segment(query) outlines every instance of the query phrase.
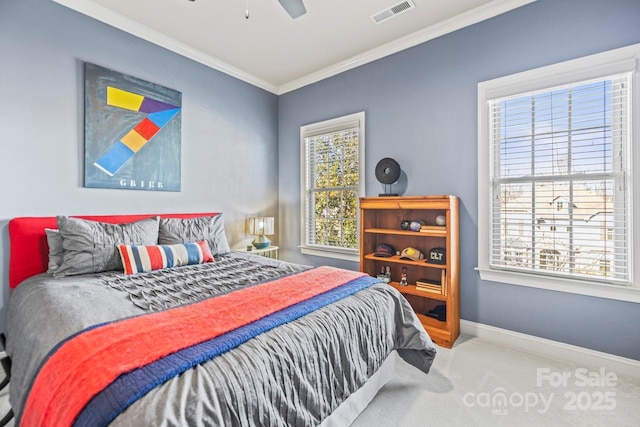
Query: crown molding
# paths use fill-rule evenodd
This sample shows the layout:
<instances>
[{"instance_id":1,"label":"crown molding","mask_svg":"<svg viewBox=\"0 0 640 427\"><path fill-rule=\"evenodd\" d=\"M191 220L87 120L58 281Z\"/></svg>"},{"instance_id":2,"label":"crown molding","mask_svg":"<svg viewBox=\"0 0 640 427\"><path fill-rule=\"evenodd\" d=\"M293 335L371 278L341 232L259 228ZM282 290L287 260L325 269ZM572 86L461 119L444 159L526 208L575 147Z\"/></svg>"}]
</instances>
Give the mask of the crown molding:
<instances>
[{"instance_id":1,"label":"crown molding","mask_svg":"<svg viewBox=\"0 0 640 427\"><path fill-rule=\"evenodd\" d=\"M186 44L128 18L120 14L91 1L81 0L51 0L61 5L83 14L142 39L167 49L173 52L245 82L275 94L279 94L277 86L232 66Z\"/></svg>"},{"instance_id":2,"label":"crown molding","mask_svg":"<svg viewBox=\"0 0 640 427\"><path fill-rule=\"evenodd\" d=\"M300 88L366 64L401 51L463 28L494 17L538 0L493 0L493 1L439 23L418 31L355 56L313 73L307 75L279 86L278 94L280 95Z\"/></svg>"},{"instance_id":3,"label":"crown molding","mask_svg":"<svg viewBox=\"0 0 640 427\"><path fill-rule=\"evenodd\" d=\"M289 92L347 71L409 48L457 30L491 18L536 1L538 0L495 0L442 22L380 46L320 70L278 86L230 65L188 45L91 1L81 0L51 0L59 4L140 38L167 49L185 57L272 93L279 95Z\"/></svg>"}]
</instances>

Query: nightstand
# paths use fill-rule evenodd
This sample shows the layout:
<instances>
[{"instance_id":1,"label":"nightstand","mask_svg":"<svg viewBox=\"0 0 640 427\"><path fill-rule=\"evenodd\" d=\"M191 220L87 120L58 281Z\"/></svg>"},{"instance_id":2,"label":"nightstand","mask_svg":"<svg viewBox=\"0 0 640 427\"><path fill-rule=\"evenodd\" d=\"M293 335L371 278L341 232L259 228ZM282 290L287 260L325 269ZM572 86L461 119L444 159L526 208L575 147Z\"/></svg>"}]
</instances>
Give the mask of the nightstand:
<instances>
[{"instance_id":1,"label":"nightstand","mask_svg":"<svg viewBox=\"0 0 640 427\"><path fill-rule=\"evenodd\" d=\"M263 249L253 249L249 251L245 248L234 249L231 251L235 252L259 255L274 259L278 259L278 253L279 247L272 245L268 247Z\"/></svg>"}]
</instances>

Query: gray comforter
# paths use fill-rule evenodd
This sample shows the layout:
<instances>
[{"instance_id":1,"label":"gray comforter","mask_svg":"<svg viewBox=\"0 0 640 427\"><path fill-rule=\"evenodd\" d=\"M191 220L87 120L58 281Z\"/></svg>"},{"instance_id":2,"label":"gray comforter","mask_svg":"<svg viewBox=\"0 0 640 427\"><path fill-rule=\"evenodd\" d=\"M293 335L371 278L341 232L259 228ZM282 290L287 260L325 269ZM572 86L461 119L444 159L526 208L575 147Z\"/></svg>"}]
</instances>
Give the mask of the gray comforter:
<instances>
[{"instance_id":1,"label":"gray comforter","mask_svg":"<svg viewBox=\"0 0 640 427\"><path fill-rule=\"evenodd\" d=\"M162 425L305 426L318 425L371 376L394 349L407 361L427 373L435 353L435 348L406 301L395 289L383 284L376 285L256 337L236 348L174 378L144 396L119 416L111 425ZM239 287L301 271L304 267L253 256L232 255L217 259L215 263L128 276L113 272L62 278L40 275L23 282L11 295L7 323L7 352L12 359L11 404L18 418L39 367L50 350L61 340L92 325L196 301L230 291Z\"/></svg>"}]
</instances>

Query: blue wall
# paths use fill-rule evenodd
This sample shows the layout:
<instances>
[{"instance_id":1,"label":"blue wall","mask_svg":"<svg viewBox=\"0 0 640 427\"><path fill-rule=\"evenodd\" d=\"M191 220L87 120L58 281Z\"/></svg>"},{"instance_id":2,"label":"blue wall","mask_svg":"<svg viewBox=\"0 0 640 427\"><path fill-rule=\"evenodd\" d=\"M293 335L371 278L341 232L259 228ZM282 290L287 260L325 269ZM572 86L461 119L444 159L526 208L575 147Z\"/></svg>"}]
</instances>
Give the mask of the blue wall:
<instances>
[{"instance_id":1,"label":"blue wall","mask_svg":"<svg viewBox=\"0 0 640 427\"><path fill-rule=\"evenodd\" d=\"M250 214L277 214L277 183L278 105L277 96L209 68L47 0L0 0L0 331L3 331L8 298L8 219L17 216L50 216L60 214L87 214L224 211L228 240L242 247L242 240L252 238L244 234L244 219ZM178 193L83 188L83 120L84 96L82 66L84 60L152 82L182 91L182 191Z\"/></svg>"},{"instance_id":2,"label":"blue wall","mask_svg":"<svg viewBox=\"0 0 640 427\"><path fill-rule=\"evenodd\" d=\"M287 259L306 264L332 263L330 259L301 255L297 247L300 242L300 172L299 127L303 125L359 111L366 111L366 195L376 195L382 190L373 173L376 162L384 157L394 157L400 164L409 179L405 195L454 194L461 198L461 315L464 319L640 360L640 305L618 301L481 281L474 269L477 264L478 207L477 180L477 84L482 81L640 42L640 0L540 0L524 7L281 96L279 102L280 177L279 182L282 255ZM357 269L357 263L335 262L340 266Z\"/></svg>"}]
</instances>

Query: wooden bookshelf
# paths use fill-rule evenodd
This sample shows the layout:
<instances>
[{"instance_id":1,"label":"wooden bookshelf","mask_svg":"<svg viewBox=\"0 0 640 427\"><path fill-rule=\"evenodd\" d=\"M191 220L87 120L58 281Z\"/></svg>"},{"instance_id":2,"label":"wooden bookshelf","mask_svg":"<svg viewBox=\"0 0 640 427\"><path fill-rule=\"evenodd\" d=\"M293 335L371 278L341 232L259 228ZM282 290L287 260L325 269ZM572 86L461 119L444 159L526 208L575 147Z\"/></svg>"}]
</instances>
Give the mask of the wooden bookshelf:
<instances>
[{"instance_id":1,"label":"wooden bookshelf","mask_svg":"<svg viewBox=\"0 0 640 427\"><path fill-rule=\"evenodd\" d=\"M376 277L383 266L390 266L392 278L390 285L403 294L413 308L425 329L437 344L449 348L453 345L459 333L459 201L457 197L449 195L442 196L368 197L360 198L360 219L361 223L360 250L360 270ZM426 258L418 261L402 259L397 255L390 257L375 256L375 247L382 243L390 244L399 252L410 246L421 251ZM446 252L444 265L427 262L429 251L434 248L444 248ZM405 220L423 220L426 226L420 231L401 230L400 223ZM441 285L441 293L431 290L427 291L416 287L415 282L423 278ZM426 314L428 312L442 305L446 307L446 321L441 321ZM408 286L399 285L402 268L406 268L407 272ZM436 226L437 215L445 215L445 226Z\"/></svg>"}]
</instances>

